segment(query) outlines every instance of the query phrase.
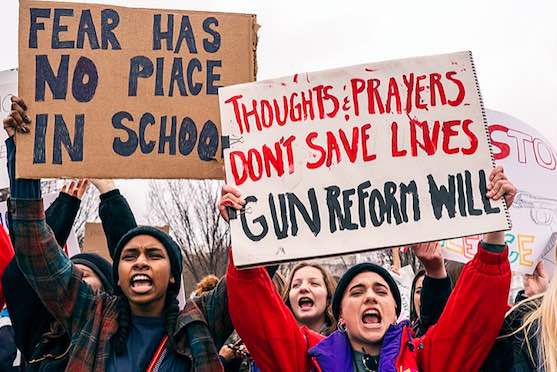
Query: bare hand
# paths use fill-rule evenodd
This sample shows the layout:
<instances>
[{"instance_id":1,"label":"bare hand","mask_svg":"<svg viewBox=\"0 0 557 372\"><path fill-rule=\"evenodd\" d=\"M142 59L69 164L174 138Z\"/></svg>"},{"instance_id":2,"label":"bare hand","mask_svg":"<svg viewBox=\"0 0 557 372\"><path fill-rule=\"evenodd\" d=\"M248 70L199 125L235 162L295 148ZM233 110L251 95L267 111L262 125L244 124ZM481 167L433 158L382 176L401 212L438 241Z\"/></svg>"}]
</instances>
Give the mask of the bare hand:
<instances>
[{"instance_id":1,"label":"bare hand","mask_svg":"<svg viewBox=\"0 0 557 372\"><path fill-rule=\"evenodd\" d=\"M241 196L240 192L232 185L224 184L221 190L221 198L217 205L221 215L225 221L229 221L228 211L227 213L226 207L231 207L237 210L241 209L245 206L246 202Z\"/></svg>"},{"instance_id":2,"label":"bare hand","mask_svg":"<svg viewBox=\"0 0 557 372\"><path fill-rule=\"evenodd\" d=\"M28 133L30 130L28 126L31 122L30 117L26 114L27 107L24 101L20 97L12 96L11 99L11 109L10 113L3 121L4 127L9 137L13 137L16 132L24 133Z\"/></svg>"},{"instance_id":3,"label":"bare hand","mask_svg":"<svg viewBox=\"0 0 557 372\"><path fill-rule=\"evenodd\" d=\"M544 292L546 291L549 285L549 279L547 274L544 269L544 265L543 261L539 261L537 265L535 270L533 274L525 274L523 277L523 285L526 297L530 297Z\"/></svg>"},{"instance_id":4,"label":"bare hand","mask_svg":"<svg viewBox=\"0 0 557 372\"><path fill-rule=\"evenodd\" d=\"M428 277L440 279L442 278L446 278L447 276L446 270L444 264L444 259L442 255L440 246L439 242L430 242L426 243L422 243L414 245L413 248L414 252L418 258L422 263L425 269L426 273Z\"/></svg>"},{"instance_id":5,"label":"bare hand","mask_svg":"<svg viewBox=\"0 0 557 372\"><path fill-rule=\"evenodd\" d=\"M100 194L104 194L113 190L117 188L113 180L109 179L90 179L90 181L98 190Z\"/></svg>"},{"instance_id":6,"label":"bare hand","mask_svg":"<svg viewBox=\"0 0 557 372\"><path fill-rule=\"evenodd\" d=\"M514 200L517 193L516 187L509 181L504 173L503 167L497 165L492 171L489 177L489 182L487 186L488 191L487 196L491 199L498 200L503 196L507 206L509 208L510 208Z\"/></svg>"},{"instance_id":7,"label":"bare hand","mask_svg":"<svg viewBox=\"0 0 557 372\"><path fill-rule=\"evenodd\" d=\"M70 184L66 184L62 187L61 192L68 194L77 198L81 200L86 191L88 184L89 184L87 179L81 179L77 181L78 182L71 180Z\"/></svg>"}]
</instances>

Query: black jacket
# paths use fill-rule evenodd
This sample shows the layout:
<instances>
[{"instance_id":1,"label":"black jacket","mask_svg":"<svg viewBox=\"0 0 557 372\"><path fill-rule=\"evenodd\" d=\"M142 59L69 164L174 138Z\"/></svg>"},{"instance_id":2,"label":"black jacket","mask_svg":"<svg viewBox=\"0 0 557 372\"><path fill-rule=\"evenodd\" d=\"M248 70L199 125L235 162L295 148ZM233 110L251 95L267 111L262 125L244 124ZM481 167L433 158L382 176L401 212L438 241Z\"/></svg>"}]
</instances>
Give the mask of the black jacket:
<instances>
[{"instance_id":1,"label":"black jacket","mask_svg":"<svg viewBox=\"0 0 557 372\"><path fill-rule=\"evenodd\" d=\"M538 371L538 326L537 321L533 323L528 334L521 330L513 335L508 336L521 327L526 316L542 302L540 298L524 303L512 311L506 318L500 332L499 337L487 358L481 370L483 372L534 372ZM526 338L530 346L531 354L527 345Z\"/></svg>"},{"instance_id":2,"label":"black jacket","mask_svg":"<svg viewBox=\"0 0 557 372\"><path fill-rule=\"evenodd\" d=\"M46 309L23 275L14 258L7 267L2 280L7 304L15 333L15 342L25 361L36 361L32 364L26 363L26 370L63 370L67 361L64 357L69 346L69 339L65 331L55 326L54 319ZM137 226L134 216L127 202L117 189L102 195L99 209L99 213L107 239L109 250L112 253L118 240L130 229ZM80 200L62 192L46 211L46 221L53 231L59 246L64 246L79 210ZM48 354L53 356L45 359Z\"/></svg>"}]
</instances>

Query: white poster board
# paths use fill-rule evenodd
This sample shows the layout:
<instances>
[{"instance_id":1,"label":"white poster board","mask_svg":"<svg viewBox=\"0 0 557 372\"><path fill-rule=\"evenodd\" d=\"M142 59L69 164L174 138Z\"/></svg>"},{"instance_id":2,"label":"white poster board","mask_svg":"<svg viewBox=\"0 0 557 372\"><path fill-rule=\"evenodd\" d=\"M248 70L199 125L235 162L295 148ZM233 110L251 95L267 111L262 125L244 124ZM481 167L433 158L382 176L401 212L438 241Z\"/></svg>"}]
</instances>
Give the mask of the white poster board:
<instances>
[{"instance_id":1,"label":"white poster board","mask_svg":"<svg viewBox=\"0 0 557 372\"><path fill-rule=\"evenodd\" d=\"M72 228L65 245L64 248L65 253L70 257L80 253L80 250L76 234ZM7 202L0 202L0 223L1 227L5 229L9 235L8 225L7 212ZM45 210L52 204L57 197L58 197L59 193L50 193L43 196Z\"/></svg>"},{"instance_id":2,"label":"white poster board","mask_svg":"<svg viewBox=\"0 0 557 372\"><path fill-rule=\"evenodd\" d=\"M227 182L237 187L247 202L246 206L231 223L234 263L241 267L307 258L322 257L509 229L510 223L504 202L492 202L485 198L486 180L493 166L479 89L470 51L451 54L374 63L220 88L219 93L222 129L229 142L224 152Z\"/></svg>"},{"instance_id":3,"label":"white poster board","mask_svg":"<svg viewBox=\"0 0 557 372\"><path fill-rule=\"evenodd\" d=\"M509 211L513 222L513 230L506 232L506 239L510 249L509 254L512 270L519 273L532 273L537 262L545 256L547 270L552 272L555 258L555 243L550 242L551 233L557 233L557 154L549 141L536 130L525 123L509 115L493 110L487 110L487 115L495 162L505 168L505 172L518 189L517 197ZM467 262L474 256L480 236L471 236L466 238L447 241L442 244L445 258L461 262Z\"/></svg>"},{"instance_id":4,"label":"white poster board","mask_svg":"<svg viewBox=\"0 0 557 372\"><path fill-rule=\"evenodd\" d=\"M10 69L12 70L0 71L0 115L3 119L8 116L11 110L11 102L10 97L17 94L18 84L18 74L17 69ZM5 142L7 135L3 128L0 132L0 162L1 166L0 173L0 189L9 187L9 180L6 166L7 158L7 152Z\"/></svg>"}]
</instances>

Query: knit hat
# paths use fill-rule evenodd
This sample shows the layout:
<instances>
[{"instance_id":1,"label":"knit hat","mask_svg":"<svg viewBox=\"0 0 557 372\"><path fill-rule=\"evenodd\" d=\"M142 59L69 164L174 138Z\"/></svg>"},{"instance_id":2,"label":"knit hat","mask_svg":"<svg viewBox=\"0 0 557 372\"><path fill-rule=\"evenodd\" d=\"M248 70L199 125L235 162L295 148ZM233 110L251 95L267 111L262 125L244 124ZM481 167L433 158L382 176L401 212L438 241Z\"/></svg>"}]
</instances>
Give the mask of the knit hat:
<instances>
[{"instance_id":1,"label":"knit hat","mask_svg":"<svg viewBox=\"0 0 557 372\"><path fill-rule=\"evenodd\" d=\"M397 318L400 314L401 310L401 296L397 284L390 274L381 266L371 263L360 263L350 268L340 279L337 285L334 296L333 295L332 308L334 317L338 320L340 313L340 307L343 295L349 284L353 279L357 275L364 272L372 272L377 274L383 278L387 283L394 298L396 305L396 310Z\"/></svg>"},{"instance_id":2,"label":"knit hat","mask_svg":"<svg viewBox=\"0 0 557 372\"><path fill-rule=\"evenodd\" d=\"M171 268L171 275L175 281L174 283L170 283L168 289L173 289L177 292L179 291L181 283L182 271L182 257L181 250L176 242L166 233L156 228L149 226L139 226L130 230L121 238L116 247L113 254L113 262L112 275L114 283L118 283L118 266L123 248L132 238L141 235L147 235L155 238L164 246L169 257Z\"/></svg>"},{"instance_id":3,"label":"knit hat","mask_svg":"<svg viewBox=\"0 0 557 372\"><path fill-rule=\"evenodd\" d=\"M110 293L113 292L114 287L114 283L112 280L112 265L105 259L99 255L92 253L81 253L75 255L71 257L71 261L75 264L81 264L86 266L92 270L99 278L103 286L103 290Z\"/></svg>"}]
</instances>

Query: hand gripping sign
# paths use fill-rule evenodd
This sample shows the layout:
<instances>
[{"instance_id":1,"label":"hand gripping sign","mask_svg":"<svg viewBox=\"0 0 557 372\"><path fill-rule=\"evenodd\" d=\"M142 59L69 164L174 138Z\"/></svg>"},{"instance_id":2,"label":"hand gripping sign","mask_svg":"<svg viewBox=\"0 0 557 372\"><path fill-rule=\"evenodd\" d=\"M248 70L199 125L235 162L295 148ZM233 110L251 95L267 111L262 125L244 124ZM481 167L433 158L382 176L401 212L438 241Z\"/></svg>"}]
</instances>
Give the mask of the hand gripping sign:
<instances>
[{"instance_id":1,"label":"hand gripping sign","mask_svg":"<svg viewBox=\"0 0 557 372\"><path fill-rule=\"evenodd\" d=\"M505 202L488 200L485 195L489 174L494 165L490 150L487 128L471 52L451 54L374 63L320 72L299 74L284 78L221 88L219 94L227 182L237 186L248 204L231 222L234 259L237 266L248 266L306 258L329 256L413 243L465 236L511 228Z\"/></svg>"}]
</instances>

